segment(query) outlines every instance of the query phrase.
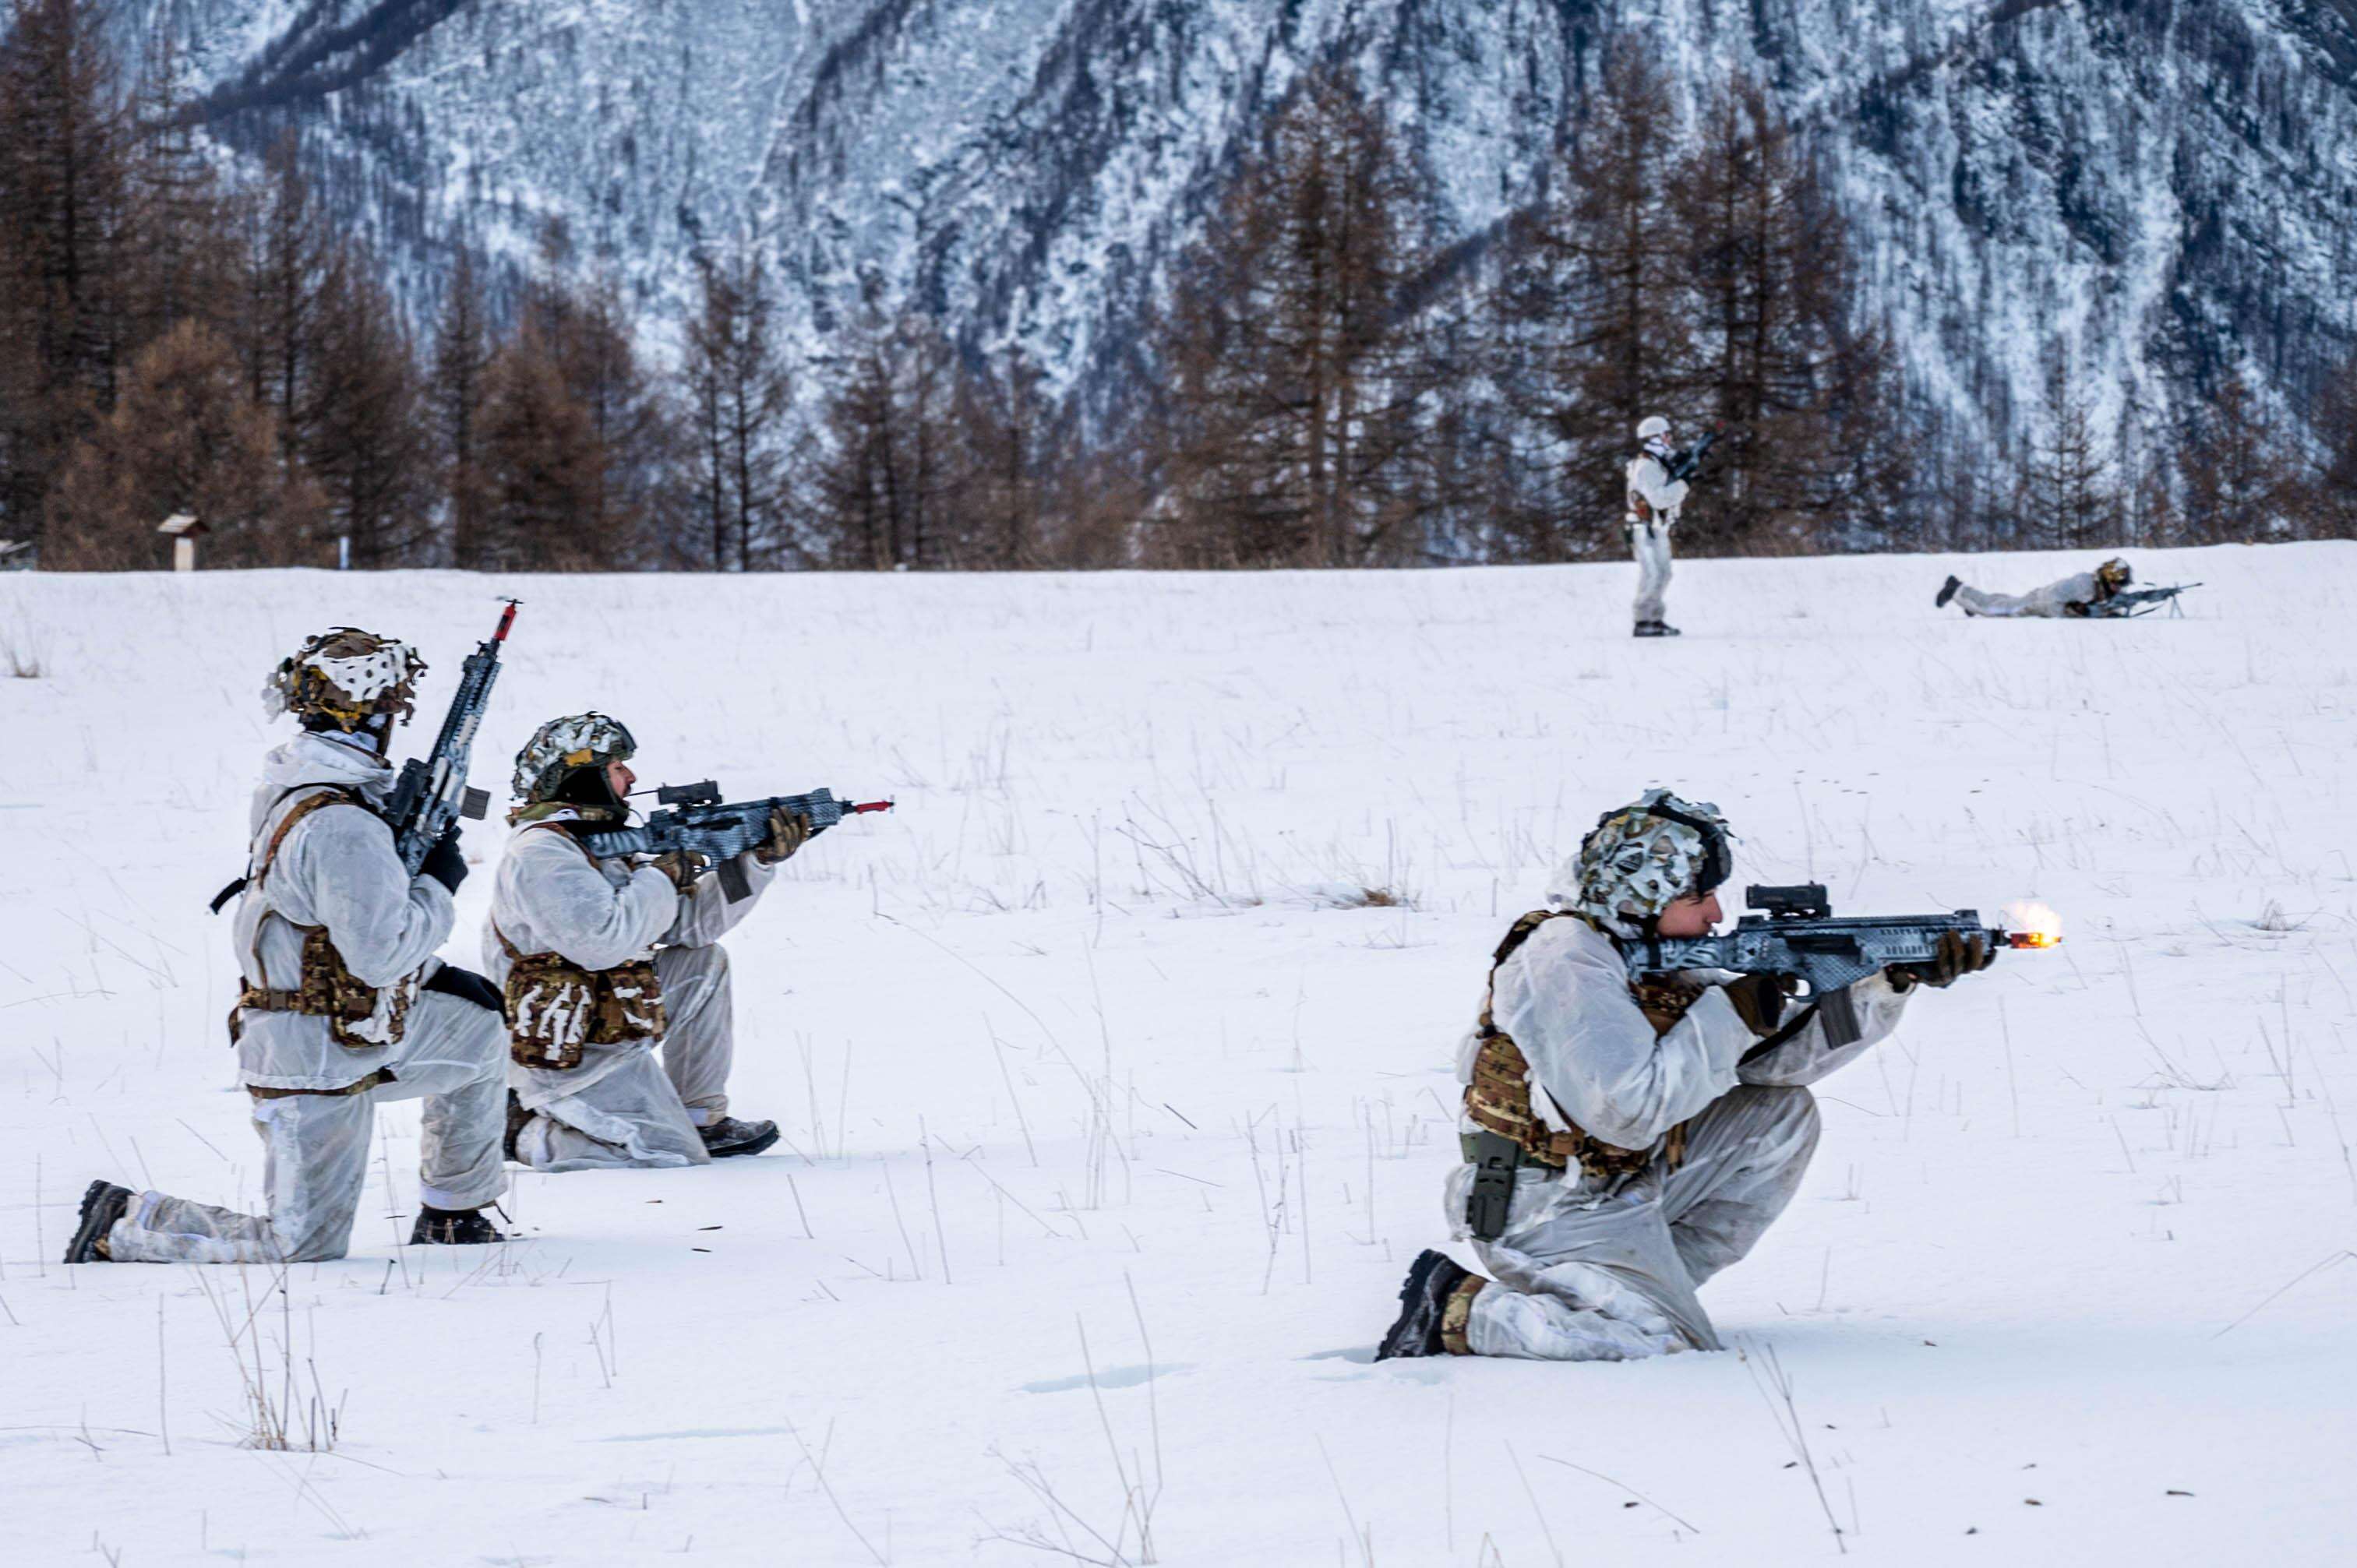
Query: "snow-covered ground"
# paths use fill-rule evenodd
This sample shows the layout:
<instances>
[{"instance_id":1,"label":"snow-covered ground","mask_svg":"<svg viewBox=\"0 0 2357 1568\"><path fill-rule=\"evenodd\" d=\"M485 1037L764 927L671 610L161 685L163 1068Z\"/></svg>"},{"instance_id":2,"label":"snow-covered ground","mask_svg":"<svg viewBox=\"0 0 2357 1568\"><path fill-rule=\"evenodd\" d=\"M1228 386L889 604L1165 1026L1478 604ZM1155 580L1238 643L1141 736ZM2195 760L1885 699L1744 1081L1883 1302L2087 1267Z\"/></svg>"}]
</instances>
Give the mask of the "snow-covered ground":
<instances>
[{"instance_id":1,"label":"snow-covered ground","mask_svg":"<svg viewBox=\"0 0 2357 1568\"><path fill-rule=\"evenodd\" d=\"M1929 603L1946 570L2018 588L2087 563L2051 556L1696 563L1679 567L1675 644L1627 639L1627 566L1353 575L484 579L449 575L0 578L0 1479L12 1563L333 1564L1020 1562L1142 1556L1124 1492L1150 1502L1155 1559L1182 1564L1735 1563L2338 1563L2357 1554L2346 1463L2357 1442L2357 871L2351 846L2357 549L2320 545L2138 555L2147 580L2205 579L2184 620L1972 624ZM540 718L596 705L635 727L648 780L716 778L733 796L824 786L900 801L810 848L732 940L741 1018L737 1110L780 1120L791 1144L707 1171L523 1176L508 1204L522 1239L491 1253L400 1247L414 1197L415 1108L393 1108L351 1258L268 1276L54 1262L83 1184L102 1175L222 1201L252 1194L259 1165L221 1029L232 964L203 900L239 868L265 670L308 629L344 620L415 639L434 663L422 744L500 588L526 599L474 771L503 792L511 750ZM2069 940L1917 1004L1898 1045L1822 1086L1826 1134L1804 1190L1757 1253L1703 1293L1735 1352L1615 1367L1368 1360L1406 1262L1441 1233L1437 1189L1453 1156L1451 1060L1496 938L1598 811L1656 780L1722 804L1744 835L1737 882L1821 878L1855 912L2053 903ZM339 1412L332 1455L253 1451L240 1354L301 1423L315 1398ZM470 964L498 838L478 828L452 955Z\"/></svg>"}]
</instances>

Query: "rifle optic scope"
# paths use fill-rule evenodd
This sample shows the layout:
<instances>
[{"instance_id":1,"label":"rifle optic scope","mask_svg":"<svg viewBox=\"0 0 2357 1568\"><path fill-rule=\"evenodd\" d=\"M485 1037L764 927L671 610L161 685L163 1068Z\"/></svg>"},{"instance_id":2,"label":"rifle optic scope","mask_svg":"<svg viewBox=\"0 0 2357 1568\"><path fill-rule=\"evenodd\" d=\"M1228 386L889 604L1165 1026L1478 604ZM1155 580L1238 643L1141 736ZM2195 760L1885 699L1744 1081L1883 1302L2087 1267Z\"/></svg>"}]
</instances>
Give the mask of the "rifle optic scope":
<instances>
[{"instance_id":1,"label":"rifle optic scope","mask_svg":"<svg viewBox=\"0 0 2357 1568\"><path fill-rule=\"evenodd\" d=\"M1824 885L1812 884L1780 886L1749 885L1746 889L1747 908L1765 911L1773 918L1831 918L1830 900Z\"/></svg>"}]
</instances>

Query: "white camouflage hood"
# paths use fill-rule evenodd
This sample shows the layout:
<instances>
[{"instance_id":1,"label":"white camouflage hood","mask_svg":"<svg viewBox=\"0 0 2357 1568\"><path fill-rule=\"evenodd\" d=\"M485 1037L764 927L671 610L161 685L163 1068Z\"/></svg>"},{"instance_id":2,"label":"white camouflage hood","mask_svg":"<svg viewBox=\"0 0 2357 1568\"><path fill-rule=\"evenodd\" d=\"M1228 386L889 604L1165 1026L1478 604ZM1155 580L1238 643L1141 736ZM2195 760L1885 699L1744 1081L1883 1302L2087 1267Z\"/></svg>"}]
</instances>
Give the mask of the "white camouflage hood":
<instances>
[{"instance_id":1,"label":"white camouflage hood","mask_svg":"<svg viewBox=\"0 0 2357 1568\"><path fill-rule=\"evenodd\" d=\"M392 783L394 772L387 760L362 747L320 733L304 732L273 748L264 757L264 791L267 799L285 794L285 790L310 785L333 785L359 791L373 804L381 804Z\"/></svg>"}]
</instances>

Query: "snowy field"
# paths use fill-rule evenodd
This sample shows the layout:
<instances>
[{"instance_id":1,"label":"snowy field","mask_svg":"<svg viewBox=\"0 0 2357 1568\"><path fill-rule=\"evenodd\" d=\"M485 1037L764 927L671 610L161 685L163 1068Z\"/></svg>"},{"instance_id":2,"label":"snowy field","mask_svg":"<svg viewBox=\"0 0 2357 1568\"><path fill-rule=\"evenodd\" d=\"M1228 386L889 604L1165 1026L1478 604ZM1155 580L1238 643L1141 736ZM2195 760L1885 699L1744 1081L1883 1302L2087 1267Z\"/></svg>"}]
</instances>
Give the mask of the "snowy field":
<instances>
[{"instance_id":1,"label":"snowy field","mask_svg":"<svg viewBox=\"0 0 2357 1568\"><path fill-rule=\"evenodd\" d=\"M1947 570L2018 589L2092 563L2051 555L1682 564L1669 645L1627 638L1628 566L1381 575L482 579L458 575L0 576L0 1476L11 1562L343 1565L1145 1562L1192 1564L1789 1563L2323 1563L2356 1561L2357 1220L2357 549L2323 545L2138 554L2146 581L2207 580L2182 620L1975 623L1929 603ZM595 705L634 726L646 781L716 778L732 797L826 786L900 804L820 839L731 940L741 1022L736 1109L785 1127L773 1155L699 1171L522 1176L508 1202L521 1239L491 1252L404 1247L415 1187L415 1105L390 1108L351 1257L287 1274L56 1263L83 1185L99 1175L219 1201L252 1197L260 1165L221 1027L234 971L205 898L240 869L265 671L308 630L343 620L414 639L432 662L420 747L501 588L525 599L474 772L503 796L512 749L541 718ZM1656 780L1722 804L1743 836L1735 882L1823 879L1844 913L2052 903L2068 940L1917 1003L1896 1045L1821 1086L1825 1136L1805 1188L1758 1251L1703 1292L1733 1351L1623 1366L1369 1360L1407 1261L1443 1234L1437 1189L1454 1157L1452 1061L1495 940L1599 811ZM255 1372L298 1440L335 1412L331 1454L248 1448ZM451 956L471 966L499 835L478 827Z\"/></svg>"}]
</instances>

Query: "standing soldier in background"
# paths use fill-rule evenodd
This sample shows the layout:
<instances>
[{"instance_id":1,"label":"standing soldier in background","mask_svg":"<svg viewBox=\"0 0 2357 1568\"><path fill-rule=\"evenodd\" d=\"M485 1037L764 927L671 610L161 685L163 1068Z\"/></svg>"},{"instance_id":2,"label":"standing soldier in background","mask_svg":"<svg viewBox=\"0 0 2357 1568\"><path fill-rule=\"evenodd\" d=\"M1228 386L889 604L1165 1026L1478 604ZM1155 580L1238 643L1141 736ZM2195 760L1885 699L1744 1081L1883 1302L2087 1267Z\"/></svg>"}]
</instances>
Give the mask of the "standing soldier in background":
<instances>
[{"instance_id":1,"label":"standing soldier in background","mask_svg":"<svg viewBox=\"0 0 2357 1568\"><path fill-rule=\"evenodd\" d=\"M254 1216L98 1180L89 1187L66 1262L288 1262L344 1257L363 1184L377 1104L425 1096L415 1243L475 1244L504 1239L480 1212L505 1190L500 1144L505 1066L498 996L483 978L433 959L454 925L453 895L467 873L454 824L410 876L381 811L395 776L385 757L393 725L407 719L424 663L407 644L344 627L313 638L277 667L263 695L270 712L295 714L303 732L270 752L252 806L250 864L233 928L243 983L230 1023L254 1126L264 1144L265 1215Z\"/></svg>"},{"instance_id":2,"label":"standing soldier in background","mask_svg":"<svg viewBox=\"0 0 2357 1568\"><path fill-rule=\"evenodd\" d=\"M737 857L747 895L732 902L716 876L701 876L673 856L597 858L582 836L620 827L628 815L635 740L618 720L591 712L544 723L517 756L515 829L498 871L483 946L487 967L504 990L516 1090L509 1113L511 1156L536 1170L683 1166L765 1151L780 1138L775 1123L731 1118L726 1088L733 1060L733 1003L726 955L717 940L754 907L782 863L808 838L805 817L773 814L769 841Z\"/></svg>"},{"instance_id":3,"label":"standing soldier in background","mask_svg":"<svg viewBox=\"0 0 2357 1568\"><path fill-rule=\"evenodd\" d=\"M1953 599L1969 618L2088 618L2131 585L2134 575L2126 560L2113 557L2091 572L2081 573L2021 595L1991 594L1964 585L1957 576L1950 575L1935 597L1935 607L1943 607Z\"/></svg>"},{"instance_id":4,"label":"standing soldier in background","mask_svg":"<svg viewBox=\"0 0 2357 1568\"><path fill-rule=\"evenodd\" d=\"M1560 1360L1620 1360L1720 1346L1696 1287L1750 1251L1796 1192L1818 1141L1819 1116L1807 1085L1857 1058L1894 1030L1914 986L1944 986L1995 958L1985 937L1943 936L1932 960L1890 967L1805 1003L1792 1017L1775 977L1691 971L1632 981L1626 950L1647 940L1705 937L1721 916L1715 891L1731 873L1731 833L1715 808L1656 789L1602 818L1554 882L1546 908L1519 918L1494 953L1486 1002L1460 1058L1466 1155L1445 1190L1453 1236L1471 1240L1489 1280L1429 1250L1414 1263L1377 1359L1454 1354ZM1504 1200L1478 1218L1472 1207L1485 1139L1507 1147Z\"/></svg>"},{"instance_id":5,"label":"standing soldier in background","mask_svg":"<svg viewBox=\"0 0 2357 1568\"><path fill-rule=\"evenodd\" d=\"M1627 464L1627 525L1640 577L1634 606L1634 635L1640 639L1681 636L1679 629L1665 623L1664 595L1672 575L1671 532L1678 523L1689 486L1683 478L1674 477L1669 423L1663 415L1643 418L1636 429L1642 449Z\"/></svg>"}]
</instances>

